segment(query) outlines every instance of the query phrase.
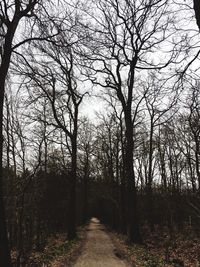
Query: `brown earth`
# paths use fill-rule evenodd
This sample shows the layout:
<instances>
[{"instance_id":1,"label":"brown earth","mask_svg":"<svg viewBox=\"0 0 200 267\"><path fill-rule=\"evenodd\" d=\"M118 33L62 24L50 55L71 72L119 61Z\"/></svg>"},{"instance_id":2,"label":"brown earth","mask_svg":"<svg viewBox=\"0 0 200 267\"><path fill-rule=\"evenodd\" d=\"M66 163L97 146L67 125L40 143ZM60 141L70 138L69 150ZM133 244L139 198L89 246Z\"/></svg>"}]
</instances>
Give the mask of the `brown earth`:
<instances>
[{"instance_id":1,"label":"brown earth","mask_svg":"<svg viewBox=\"0 0 200 267\"><path fill-rule=\"evenodd\" d=\"M82 249L82 251L76 262L73 266L76 267L132 267L123 259L123 255L120 254L115 247L108 234L106 233L105 228L99 221L98 219L94 218L92 218L88 228L87 231L86 241Z\"/></svg>"}]
</instances>

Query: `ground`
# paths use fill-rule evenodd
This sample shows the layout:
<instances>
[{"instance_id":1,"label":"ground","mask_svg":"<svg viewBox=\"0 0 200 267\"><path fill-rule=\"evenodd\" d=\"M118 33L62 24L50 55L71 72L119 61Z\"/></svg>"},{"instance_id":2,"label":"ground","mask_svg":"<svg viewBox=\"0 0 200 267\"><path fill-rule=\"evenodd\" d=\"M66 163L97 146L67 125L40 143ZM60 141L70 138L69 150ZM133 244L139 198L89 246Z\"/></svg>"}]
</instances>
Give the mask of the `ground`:
<instances>
[{"instance_id":1,"label":"ground","mask_svg":"<svg viewBox=\"0 0 200 267\"><path fill-rule=\"evenodd\" d=\"M98 219L92 218L89 224L78 228L78 236L75 240L69 241L66 238L66 234L61 234L54 236L48 240L47 244L41 252L33 252L27 263L26 267L111 267L175 267L200 267L200 238L197 232L194 232L191 228L186 227L181 231L169 232L169 229L157 227L154 232L149 231L148 227L144 227L142 230L142 234L144 238L144 245L132 245L128 244L125 236L107 229L102 225Z\"/></svg>"},{"instance_id":2,"label":"ground","mask_svg":"<svg viewBox=\"0 0 200 267\"><path fill-rule=\"evenodd\" d=\"M121 259L120 253L118 253L116 248L111 240L110 236L107 233L104 227L99 221L98 219L94 218L92 218L92 219L87 230L86 242L85 243L82 249L82 251L75 264L74 267L128 267L132 266L130 265L123 259Z\"/></svg>"}]
</instances>

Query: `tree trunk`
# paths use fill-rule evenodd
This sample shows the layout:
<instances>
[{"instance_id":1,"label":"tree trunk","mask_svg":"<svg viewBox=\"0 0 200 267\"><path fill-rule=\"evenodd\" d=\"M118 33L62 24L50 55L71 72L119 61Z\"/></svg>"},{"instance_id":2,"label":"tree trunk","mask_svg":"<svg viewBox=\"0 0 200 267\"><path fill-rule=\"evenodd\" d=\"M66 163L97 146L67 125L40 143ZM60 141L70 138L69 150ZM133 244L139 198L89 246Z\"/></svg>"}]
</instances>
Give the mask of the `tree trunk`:
<instances>
[{"instance_id":1,"label":"tree trunk","mask_svg":"<svg viewBox=\"0 0 200 267\"><path fill-rule=\"evenodd\" d=\"M120 138L122 154L122 163L120 167L120 175L121 179L120 190L120 199L121 203L120 216L120 229L123 234L127 233L126 232L127 225L126 210L126 198L125 200L126 192L126 186L125 161L126 163L125 154L125 147L123 137L123 127L122 120L120 120Z\"/></svg>"},{"instance_id":2,"label":"tree trunk","mask_svg":"<svg viewBox=\"0 0 200 267\"><path fill-rule=\"evenodd\" d=\"M69 199L68 218L68 239L71 240L75 238L76 236L76 179L77 161L77 144L76 137L73 137L72 140L72 158L71 169L70 186Z\"/></svg>"},{"instance_id":3,"label":"tree trunk","mask_svg":"<svg viewBox=\"0 0 200 267\"><path fill-rule=\"evenodd\" d=\"M191 160L191 156L188 152L187 157L187 161L189 170L189 174L192 185L192 190L194 194L196 191L195 177L193 168Z\"/></svg>"},{"instance_id":4,"label":"tree trunk","mask_svg":"<svg viewBox=\"0 0 200 267\"><path fill-rule=\"evenodd\" d=\"M0 266L3 267L9 267L11 266L11 262L10 253L8 242L7 231L5 213L5 209L3 197L3 168L2 164L3 148L3 106L4 102L5 86L5 82L7 75L10 60L11 52L7 51L6 55L2 58L2 60L0 68Z\"/></svg>"},{"instance_id":5,"label":"tree trunk","mask_svg":"<svg viewBox=\"0 0 200 267\"><path fill-rule=\"evenodd\" d=\"M142 243L142 240L139 228L139 222L137 206L137 192L135 182L135 175L133 167L133 151L134 147L133 136L133 125L131 116L131 112L128 113L130 114L125 114L126 132L126 164L125 168L127 181L127 228L128 242L131 243Z\"/></svg>"},{"instance_id":6,"label":"tree trunk","mask_svg":"<svg viewBox=\"0 0 200 267\"><path fill-rule=\"evenodd\" d=\"M20 17L18 19L15 15L13 19L13 20L10 24L7 30L7 34L5 36L5 40L3 48L3 53L0 68L0 266L3 267L10 267L11 265L11 260L9 247L7 234L7 230L5 214L5 209L3 197L3 168L2 164L3 148L3 110L5 91L5 84L9 68L12 51L12 43L16 29L18 25Z\"/></svg>"},{"instance_id":7,"label":"tree trunk","mask_svg":"<svg viewBox=\"0 0 200 267\"><path fill-rule=\"evenodd\" d=\"M5 80L2 81L2 79L0 76L0 266L3 267L9 267L11 266L11 262L9 246L8 242L7 231L5 213L5 209L3 197L3 170L2 164L3 144L3 131L2 127L3 123L3 111L4 91L4 84ZM1 70L0 68L0 72L1 74Z\"/></svg>"},{"instance_id":8,"label":"tree trunk","mask_svg":"<svg viewBox=\"0 0 200 267\"><path fill-rule=\"evenodd\" d=\"M147 204L147 211L148 221L150 225L151 231L155 230L154 229L153 222L152 210L153 212L153 203L152 186L152 169L153 151L153 133L154 129L153 124L153 119L151 118L150 136L149 141L149 159L148 174L148 178L146 191L147 199L146 198Z\"/></svg>"},{"instance_id":9,"label":"tree trunk","mask_svg":"<svg viewBox=\"0 0 200 267\"><path fill-rule=\"evenodd\" d=\"M196 145L195 154L195 163L196 171L198 182L198 192L200 192L200 164L199 160L200 150L200 146L198 138L199 138L198 135L195 134L194 139L195 137L195 147Z\"/></svg>"},{"instance_id":10,"label":"tree trunk","mask_svg":"<svg viewBox=\"0 0 200 267\"><path fill-rule=\"evenodd\" d=\"M196 20L197 24L199 28L200 31L200 1L198 0L193 0L194 4L194 8Z\"/></svg>"},{"instance_id":11,"label":"tree trunk","mask_svg":"<svg viewBox=\"0 0 200 267\"><path fill-rule=\"evenodd\" d=\"M120 200L121 204L120 215L120 229L123 234L127 233L126 232L126 224L127 226L126 219L126 211L125 206L126 208L125 201L125 194L126 196L125 189L125 183L124 178L123 176L121 180L120 191ZM123 174L121 175L124 175L124 171Z\"/></svg>"},{"instance_id":12,"label":"tree trunk","mask_svg":"<svg viewBox=\"0 0 200 267\"><path fill-rule=\"evenodd\" d=\"M86 223L88 218L88 187L89 171L89 158L88 151L86 151L86 156L84 170L84 196L83 213L83 222Z\"/></svg>"}]
</instances>

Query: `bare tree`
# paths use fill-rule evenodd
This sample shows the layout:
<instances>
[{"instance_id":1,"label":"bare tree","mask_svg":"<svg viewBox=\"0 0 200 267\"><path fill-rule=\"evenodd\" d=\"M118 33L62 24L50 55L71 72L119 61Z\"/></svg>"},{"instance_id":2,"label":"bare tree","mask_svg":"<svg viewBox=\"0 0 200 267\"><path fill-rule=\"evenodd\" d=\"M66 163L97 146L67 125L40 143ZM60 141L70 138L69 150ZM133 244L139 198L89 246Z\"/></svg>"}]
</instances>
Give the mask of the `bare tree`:
<instances>
[{"instance_id":1,"label":"bare tree","mask_svg":"<svg viewBox=\"0 0 200 267\"><path fill-rule=\"evenodd\" d=\"M2 170L2 163L3 135L2 131L3 111L3 107L5 91L6 81L7 76L13 51L23 43L28 42L28 39L22 41L18 43L14 43L14 38L16 35L20 21L24 19L28 19L33 18L36 10L40 1L36 0L32 0L25 3L19 0L14 1L1 1L0 6L0 53L1 57L0 68L0 215L1 213L0 220L0 265L3 267L7 267L11 266L11 263L9 250L6 225L4 206L3 199L2 181L3 177Z\"/></svg>"},{"instance_id":2,"label":"bare tree","mask_svg":"<svg viewBox=\"0 0 200 267\"><path fill-rule=\"evenodd\" d=\"M93 133L94 129L94 125L91 123L89 121L86 117L84 117L80 126L79 131L78 146L79 152L79 156L80 168L82 169L83 183L83 202L84 200L83 207L83 222L86 223L89 218L89 212L88 208L89 200L89 183L92 170L92 159L92 155L94 152L93 144L94 140L94 135Z\"/></svg>"},{"instance_id":3,"label":"bare tree","mask_svg":"<svg viewBox=\"0 0 200 267\"><path fill-rule=\"evenodd\" d=\"M175 92L171 89L165 87L165 83L159 82L156 78L157 75L159 78L158 72L157 74L149 73L149 78L147 84L147 88L145 91L145 100L148 113L149 117L149 131L148 154L148 163L146 191L147 195L147 203L148 209L147 211L151 228L153 230L152 209L153 209L152 202L152 193L153 175L154 177L153 170L153 163L154 151L156 147L155 142L156 144L155 132L158 127L159 126L166 123L172 116L173 118L174 113L173 108L174 110L177 100L177 95L175 90Z\"/></svg>"},{"instance_id":4,"label":"bare tree","mask_svg":"<svg viewBox=\"0 0 200 267\"><path fill-rule=\"evenodd\" d=\"M150 69L160 69L164 68L174 61L177 57L178 53L172 48L169 53L167 58L156 63L151 58L153 51L162 51L161 45L164 45L166 38L171 39L171 22L174 20L167 10L169 7L167 1L145 1L141 3L140 1L122 1L119 3L114 0L97 1L98 16L91 14L95 26L87 25L85 27L87 35L91 34L90 42L85 52L86 56L86 60L90 62L87 66L93 84L98 85L108 90L112 90L122 107L125 121L126 151L126 158L125 163L126 177L128 184L128 206L127 210L128 226L128 237L130 242L141 242L141 237L139 229L139 220L137 214L137 192L136 188L133 156L135 143L134 136L134 123L138 113L137 110L140 105L140 99L138 90L139 86L139 72L145 75L145 70ZM134 99L138 100L134 107L135 100Z\"/></svg>"},{"instance_id":5,"label":"bare tree","mask_svg":"<svg viewBox=\"0 0 200 267\"><path fill-rule=\"evenodd\" d=\"M34 47L44 56L45 60L41 59L36 59L31 53L30 56L31 60L29 62L23 57L25 64L29 66L29 70L21 70L21 73L31 80L32 87L33 87L38 91L32 96L36 99L42 98L46 99L51 110L51 115L45 120L39 116L38 120L43 122L47 125L63 131L66 143L66 147L68 147L71 159L70 192L68 210L68 238L73 239L76 235L76 191L77 169L77 144L79 112L79 107L83 99L85 93L80 91L77 77L78 73L77 65L74 47L77 42L77 40L72 29L68 34L69 35L64 34L58 37L57 42L51 42L46 45L37 43ZM64 27L64 23L59 27Z\"/></svg>"}]
</instances>

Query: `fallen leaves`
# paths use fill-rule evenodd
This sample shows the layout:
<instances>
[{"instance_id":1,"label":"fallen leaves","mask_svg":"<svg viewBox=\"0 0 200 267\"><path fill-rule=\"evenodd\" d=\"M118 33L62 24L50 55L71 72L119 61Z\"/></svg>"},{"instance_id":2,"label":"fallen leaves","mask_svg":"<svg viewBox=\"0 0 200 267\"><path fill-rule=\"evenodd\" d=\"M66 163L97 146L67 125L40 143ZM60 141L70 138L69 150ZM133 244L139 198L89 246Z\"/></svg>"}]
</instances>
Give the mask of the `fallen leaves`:
<instances>
[{"instance_id":1,"label":"fallen leaves","mask_svg":"<svg viewBox=\"0 0 200 267\"><path fill-rule=\"evenodd\" d=\"M173 235L169 234L166 230L157 230L152 233L148 232L145 236L144 245L127 245L126 242L125 236L118 234L112 234L115 244L120 247L121 251L125 254L131 263L135 267L200 267L200 238L198 238L196 234L185 228L185 231L173 233Z\"/></svg>"},{"instance_id":2,"label":"fallen leaves","mask_svg":"<svg viewBox=\"0 0 200 267\"><path fill-rule=\"evenodd\" d=\"M80 251L81 246L84 239L85 231L84 226L83 228L79 228L78 232L78 236L75 240L70 241L66 239L66 234L57 234L49 238L47 242L45 247L40 251L33 250L30 254L26 263L26 267L65 267L70 266L71 262L75 261L76 256ZM13 262L16 262L17 255L17 251L13 251L12 256Z\"/></svg>"}]
</instances>

